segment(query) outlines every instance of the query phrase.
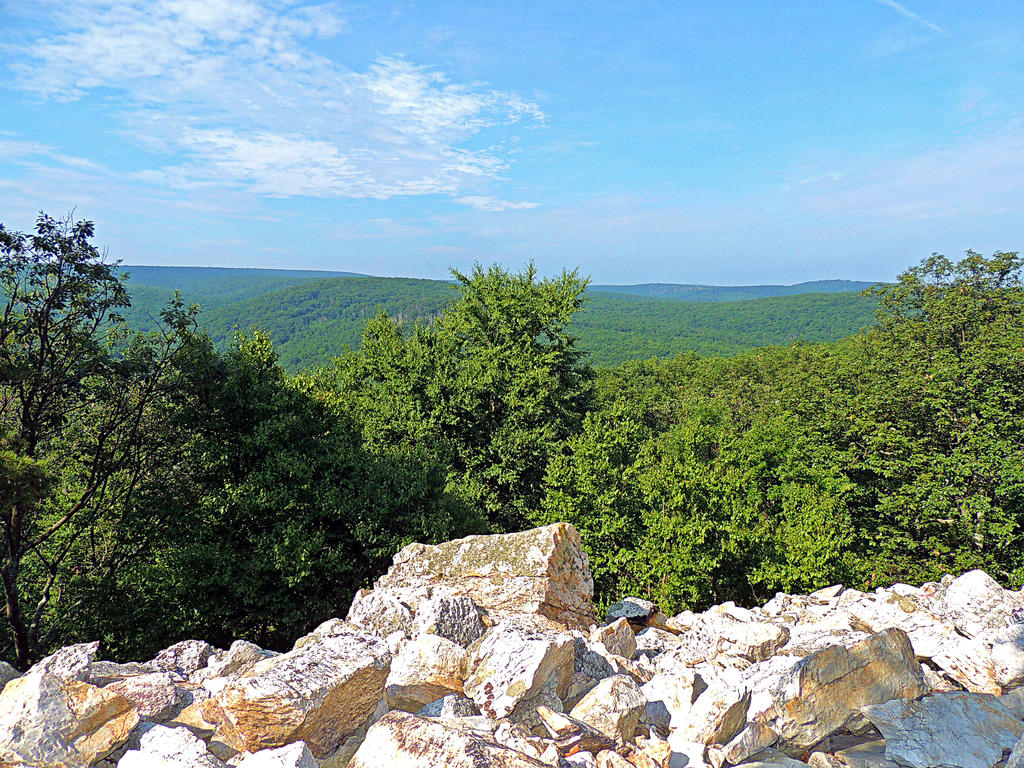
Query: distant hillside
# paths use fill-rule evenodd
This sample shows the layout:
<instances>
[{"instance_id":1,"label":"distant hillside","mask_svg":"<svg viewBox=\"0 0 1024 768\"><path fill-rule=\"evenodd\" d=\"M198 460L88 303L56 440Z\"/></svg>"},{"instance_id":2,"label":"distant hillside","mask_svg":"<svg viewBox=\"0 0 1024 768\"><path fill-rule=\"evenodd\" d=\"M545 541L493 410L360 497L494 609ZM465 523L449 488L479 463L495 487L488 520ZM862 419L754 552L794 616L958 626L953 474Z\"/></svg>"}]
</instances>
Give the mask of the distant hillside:
<instances>
[{"instance_id":1,"label":"distant hillside","mask_svg":"<svg viewBox=\"0 0 1024 768\"><path fill-rule=\"evenodd\" d=\"M134 328L152 329L162 307L177 286L186 301L202 306L201 322L216 342L224 343L236 329L260 326L271 334L283 364L294 369L320 364L358 344L364 324L380 307L406 324L434 319L456 294L450 281L374 277L308 271L149 267L126 267L133 304L125 317ZM588 303L575 321L576 331L595 365L614 365L630 359L673 356L688 349L703 354L730 355L757 347L802 341L832 341L851 334L872 323L875 301L852 292L865 284L846 281L825 281L800 285L833 288L834 292L794 293L799 286L763 286L729 287L669 285L592 287ZM727 301L735 292L777 289L791 294ZM701 300L680 300L677 295L700 290Z\"/></svg>"},{"instance_id":2,"label":"distant hillside","mask_svg":"<svg viewBox=\"0 0 1024 768\"><path fill-rule=\"evenodd\" d=\"M735 301L750 299L816 293L837 293L858 292L870 287L875 283L844 280L821 280L788 285L712 286L683 284L653 283L630 285L591 285L590 290L597 292L659 297L698 302Z\"/></svg>"}]
</instances>

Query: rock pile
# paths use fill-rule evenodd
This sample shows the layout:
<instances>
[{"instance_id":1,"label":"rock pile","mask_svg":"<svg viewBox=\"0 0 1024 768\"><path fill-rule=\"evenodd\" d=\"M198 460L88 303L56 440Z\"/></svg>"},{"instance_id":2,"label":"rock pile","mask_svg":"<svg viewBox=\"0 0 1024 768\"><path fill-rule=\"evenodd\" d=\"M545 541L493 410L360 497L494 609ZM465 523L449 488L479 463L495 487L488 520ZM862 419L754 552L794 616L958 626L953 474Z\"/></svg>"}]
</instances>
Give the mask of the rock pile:
<instances>
[{"instance_id":1,"label":"rock pile","mask_svg":"<svg viewBox=\"0 0 1024 768\"><path fill-rule=\"evenodd\" d=\"M648 601L630 598L610 608L603 623L596 622L588 563L574 528L561 524L516 534L473 537L436 546L411 545L396 555L394 565L372 590L358 593L345 620L330 619L284 653L271 653L241 639L223 651L195 639L176 644L148 662L123 664L97 660L97 643L65 647L22 675L0 666L0 766L143 768L440 768L724 768L737 765L752 768L1024 768L1024 600L979 571L917 587L901 584L867 593L835 586L807 595L780 594L760 608L746 609L727 603L703 612L667 617Z\"/></svg>"}]
</instances>

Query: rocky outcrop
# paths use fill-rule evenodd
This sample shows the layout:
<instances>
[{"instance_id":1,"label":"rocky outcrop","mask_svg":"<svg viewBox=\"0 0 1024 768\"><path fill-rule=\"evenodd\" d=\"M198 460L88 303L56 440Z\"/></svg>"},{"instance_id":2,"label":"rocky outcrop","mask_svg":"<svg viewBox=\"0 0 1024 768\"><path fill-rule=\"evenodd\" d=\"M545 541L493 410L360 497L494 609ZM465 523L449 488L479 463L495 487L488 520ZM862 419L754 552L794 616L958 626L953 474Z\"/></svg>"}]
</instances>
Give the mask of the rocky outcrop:
<instances>
[{"instance_id":1,"label":"rocky outcrop","mask_svg":"<svg viewBox=\"0 0 1024 768\"><path fill-rule=\"evenodd\" d=\"M375 585L375 592L385 591L416 604L439 586L449 594L466 596L495 623L510 615L537 614L574 629L587 629L596 622L592 602L593 584L588 561L577 532L572 526L563 523L513 534L468 537L436 546L410 544L395 555L392 567Z\"/></svg>"},{"instance_id":2,"label":"rocky outcrop","mask_svg":"<svg viewBox=\"0 0 1024 768\"><path fill-rule=\"evenodd\" d=\"M0 667L0 764L38 768L228 768L411 768L447 766L481 768L801 768L1024 768L1024 600L979 571L918 587L901 584L867 593L835 585L807 595L778 594L762 607L745 608L729 603L667 618L651 601L630 597L613 606L599 625L590 604L591 577L574 529L560 524L509 536L474 537L434 547L413 545L399 553L389 574L356 596L347 618L324 621L280 655L240 639L223 651L196 640L180 642L146 663L98 661L96 642L62 648L23 675Z\"/></svg>"}]
</instances>

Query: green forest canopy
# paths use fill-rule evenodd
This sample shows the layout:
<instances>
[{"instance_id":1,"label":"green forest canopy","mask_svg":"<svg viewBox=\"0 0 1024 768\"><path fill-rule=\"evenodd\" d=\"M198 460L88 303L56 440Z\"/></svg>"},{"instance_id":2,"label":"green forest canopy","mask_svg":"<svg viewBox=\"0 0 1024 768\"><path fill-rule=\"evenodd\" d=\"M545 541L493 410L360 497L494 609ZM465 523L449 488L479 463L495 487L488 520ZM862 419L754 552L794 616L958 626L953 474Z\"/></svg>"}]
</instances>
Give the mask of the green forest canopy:
<instances>
[{"instance_id":1,"label":"green forest canopy","mask_svg":"<svg viewBox=\"0 0 1024 768\"><path fill-rule=\"evenodd\" d=\"M237 330L259 327L271 337L281 363L291 372L325 363L348 347L358 347L364 324L376 314L378 305L407 326L436 318L457 297L456 283L445 281L357 276L340 277L346 273L168 267L124 267L133 304L123 312L130 325L143 330L156 328L160 310L177 287L186 302L195 302L201 307L200 324L222 348ZM590 286L587 302L573 320L573 326L593 365L613 365L637 358L670 357L681 351L727 355L767 345L806 341L835 341L872 323L874 302L856 293L871 284L846 281L821 281L790 286Z\"/></svg>"},{"instance_id":2,"label":"green forest canopy","mask_svg":"<svg viewBox=\"0 0 1024 768\"><path fill-rule=\"evenodd\" d=\"M201 637L223 646L238 636L277 649L326 618L345 614L350 594L383 571L401 545L566 520L581 530L602 603L630 593L651 598L669 612L730 600L750 606L780 590L803 591L839 582L865 589L898 581L918 582L980 566L1012 587L1024 584L1024 292L1017 253L969 254L957 262L935 255L864 298L878 309L876 324L836 343L773 346L720 358L687 353L594 370L574 330L591 295L575 271L547 279L492 267L456 275L455 299L430 323L402 322L380 310L364 326L361 343L315 369L288 374L265 332L242 333L218 349L181 302L166 306L156 332L136 333L118 320L130 300L124 285L91 245L92 224L42 218L34 236L0 230L5 307L0 326L3 420L0 436L0 517L7 630L0 655L23 667L58 645L99 637L113 658L143 658L183 637Z\"/></svg>"}]
</instances>

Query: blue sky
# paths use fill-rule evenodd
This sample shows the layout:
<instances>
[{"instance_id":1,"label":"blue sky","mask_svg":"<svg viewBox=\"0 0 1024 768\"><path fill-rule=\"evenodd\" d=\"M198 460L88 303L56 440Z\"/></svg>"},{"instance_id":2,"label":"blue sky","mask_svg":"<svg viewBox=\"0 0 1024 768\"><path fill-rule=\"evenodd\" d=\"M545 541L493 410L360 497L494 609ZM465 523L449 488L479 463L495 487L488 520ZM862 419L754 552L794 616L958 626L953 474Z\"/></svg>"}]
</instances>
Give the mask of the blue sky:
<instances>
[{"instance_id":1,"label":"blue sky","mask_svg":"<svg viewBox=\"0 0 1024 768\"><path fill-rule=\"evenodd\" d=\"M784 283L823 278L890 279L931 252L1024 250L1024 0L976 3L876 0L833 2L413 2L360 4L241 0L79 0L75 3L0 1L0 223L27 231L39 210L95 220L98 242L125 263L339 269L382 275L439 277L477 261L517 267L533 259L544 274L576 267L599 282Z\"/></svg>"}]
</instances>

